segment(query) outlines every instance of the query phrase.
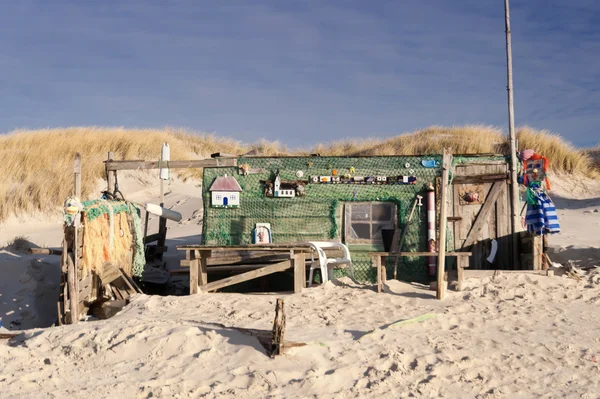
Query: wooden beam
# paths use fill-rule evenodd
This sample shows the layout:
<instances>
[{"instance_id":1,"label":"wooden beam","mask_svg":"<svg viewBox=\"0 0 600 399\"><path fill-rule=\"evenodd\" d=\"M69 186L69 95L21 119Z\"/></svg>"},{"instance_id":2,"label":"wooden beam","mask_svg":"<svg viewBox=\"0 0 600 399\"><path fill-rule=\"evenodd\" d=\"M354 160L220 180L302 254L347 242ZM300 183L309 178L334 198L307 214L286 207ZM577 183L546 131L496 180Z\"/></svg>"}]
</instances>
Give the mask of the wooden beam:
<instances>
[{"instance_id":1,"label":"wooden beam","mask_svg":"<svg viewBox=\"0 0 600 399\"><path fill-rule=\"evenodd\" d=\"M502 174L493 174L473 176L456 176L453 180L453 184L467 184L482 183L500 181L504 181L508 179L508 173Z\"/></svg>"},{"instance_id":2,"label":"wooden beam","mask_svg":"<svg viewBox=\"0 0 600 399\"><path fill-rule=\"evenodd\" d=\"M260 277L289 269L292 267L292 261L288 260L259 269L234 276L206 284L200 287L201 290L205 292L213 291Z\"/></svg>"},{"instance_id":3,"label":"wooden beam","mask_svg":"<svg viewBox=\"0 0 600 399\"><path fill-rule=\"evenodd\" d=\"M311 247L309 243L305 242L295 242L293 243L280 243L258 244L251 244L227 246L214 245L178 245L176 250L195 250L202 251L206 250L217 251L276 251L286 252L290 250L299 251L303 250L309 252Z\"/></svg>"},{"instance_id":4,"label":"wooden beam","mask_svg":"<svg viewBox=\"0 0 600 399\"><path fill-rule=\"evenodd\" d=\"M504 182L495 182L492 187L488 195L485 199L485 202L471 228L463 245L463 248L467 248L474 244L477 241L480 234L487 221L489 215L492 210L495 209L495 204L505 186Z\"/></svg>"},{"instance_id":5,"label":"wooden beam","mask_svg":"<svg viewBox=\"0 0 600 399\"><path fill-rule=\"evenodd\" d=\"M452 156L447 148L443 150L442 173L440 208L439 231L438 249L437 270L437 288L436 293L437 299L443 299L445 291L444 275L445 269L445 265L447 220L448 197L449 175L452 164Z\"/></svg>"},{"instance_id":6,"label":"wooden beam","mask_svg":"<svg viewBox=\"0 0 600 399\"><path fill-rule=\"evenodd\" d=\"M397 253L383 252L370 252L369 255L377 255L387 257L406 257L415 256L419 257L432 256L437 256L439 252L401 252ZM470 252L446 252L445 256L455 257L464 256L470 256L473 254Z\"/></svg>"},{"instance_id":7,"label":"wooden beam","mask_svg":"<svg viewBox=\"0 0 600 399\"><path fill-rule=\"evenodd\" d=\"M283 253L275 253L259 254L251 253L239 255L225 256L217 256L217 254L213 253L211 258L207 259L207 264L209 271L216 266L232 265L239 264L244 265L261 264L280 261L288 259L290 255ZM180 267L189 267L189 259L184 259L180 260Z\"/></svg>"},{"instance_id":8,"label":"wooden beam","mask_svg":"<svg viewBox=\"0 0 600 399\"><path fill-rule=\"evenodd\" d=\"M231 158L224 158L220 159L187 160L181 161L169 161L169 169L203 168L206 167L228 167L237 166L237 159ZM108 171L129 170L136 170L159 169L159 161L131 161L127 160L121 161L117 161L109 159L106 163L106 168Z\"/></svg>"},{"instance_id":9,"label":"wooden beam","mask_svg":"<svg viewBox=\"0 0 600 399\"><path fill-rule=\"evenodd\" d=\"M531 274L536 275L547 275L547 271L541 270L464 270L464 279L473 278L482 278L498 276L503 275Z\"/></svg>"}]
</instances>

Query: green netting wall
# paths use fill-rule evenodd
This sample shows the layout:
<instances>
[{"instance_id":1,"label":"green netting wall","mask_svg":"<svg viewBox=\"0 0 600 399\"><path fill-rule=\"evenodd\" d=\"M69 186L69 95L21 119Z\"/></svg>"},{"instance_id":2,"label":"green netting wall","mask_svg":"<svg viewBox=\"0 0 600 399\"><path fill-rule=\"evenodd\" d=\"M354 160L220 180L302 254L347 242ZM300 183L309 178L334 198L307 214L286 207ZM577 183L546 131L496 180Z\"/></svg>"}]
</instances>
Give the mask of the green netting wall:
<instances>
[{"instance_id":1,"label":"green netting wall","mask_svg":"<svg viewBox=\"0 0 600 399\"><path fill-rule=\"evenodd\" d=\"M284 242L337 239L344 239L344 204L355 202L390 202L396 205L398 225L403 226L417 194L425 196L427 183L435 184L435 180L440 174L440 167L428 168L422 166L421 161L426 160L441 162L441 156L423 157L318 157L238 158L238 165L248 164L252 172L263 169L263 173L252 173L244 177L236 167L228 168L204 168L203 192L205 244L231 245L252 243L255 223L271 223L273 243ZM260 181L273 180L278 172L282 180L298 180L297 171L303 171L302 180L309 180L311 176L331 176L334 169L339 177L347 173L357 176L417 176L416 184L306 184L306 196L290 198L272 198L264 196L264 184ZM243 190L238 208L211 208L211 195L209 190L215 178L226 174L235 177ZM368 251L384 249L381 245L359 244L349 244L353 259L355 277L361 281L374 281L376 273L371 267ZM403 246L405 251L423 251L427 249L426 203L424 199L420 214L416 212ZM404 258L399 269L399 278L408 281L428 281L425 258Z\"/></svg>"},{"instance_id":2,"label":"green netting wall","mask_svg":"<svg viewBox=\"0 0 600 399\"><path fill-rule=\"evenodd\" d=\"M423 196L423 207L416 211L402 247L403 251L427 251L426 189L429 182L436 186L436 178L441 175L441 156L394 156L390 157L288 157L270 158L256 157L238 158L238 165L248 165L251 173L244 177L237 167L225 168L205 168L203 184L204 218L204 244L225 245L248 244L253 242L253 233L256 223L270 223L273 243L284 242L339 239L345 242L344 229L344 204L360 202L390 202L396 205L398 227L403 228L417 194ZM209 189L216 177L225 175L234 176L243 190L238 208L212 208ZM416 184L310 184L310 176L331 176L334 169L339 177L349 173L355 176L416 176ZM348 244L352 255L356 280L375 282L377 272L372 268L368 252L384 250L382 244ZM290 198L271 198L264 195L264 181L273 180L278 172L282 180L308 180L305 196ZM422 257L400 259L397 278L405 281L428 282L427 259ZM454 163L466 163L482 161L483 157L455 157ZM437 165L431 169L422 165L421 161L437 161ZM393 272L393 262L389 261L387 267L389 277ZM303 177L297 178L297 171L302 171ZM501 157L488 157L487 159L504 159Z\"/></svg>"}]
</instances>

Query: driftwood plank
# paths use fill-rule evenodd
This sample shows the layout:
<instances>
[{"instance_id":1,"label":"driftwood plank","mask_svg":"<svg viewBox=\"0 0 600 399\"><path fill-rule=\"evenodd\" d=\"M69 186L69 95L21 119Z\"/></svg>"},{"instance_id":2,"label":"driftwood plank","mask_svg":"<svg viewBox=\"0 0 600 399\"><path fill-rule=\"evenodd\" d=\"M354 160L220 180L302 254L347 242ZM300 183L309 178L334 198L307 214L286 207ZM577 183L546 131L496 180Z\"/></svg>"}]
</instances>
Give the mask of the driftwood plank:
<instances>
[{"instance_id":1,"label":"driftwood plank","mask_svg":"<svg viewBox=\"0 0 600 399\"><path fill-rule=\"evenodd\" d=\"M486 223L491 210L495 209L495 204L498 198L505 186L505 182L495 182L492 187L486 199L484 204L471 228L463 245L463 248L467 248L475 243Z\"/></svg>"},{"instance_id":2,"label":"driftwood plank","mask_svg":"<svg viewBox=\"0 0 600 399\"><path fill-rule=\"evenodd\" d=\"M208 167L226 167L237 166L237 159L231 158L225 158L221 159L186 160L182 161L170 161L168 165L170 169L197 168ZM127 170L132 170L159 169L160 165L160 161L153 161L125 160L121 161L113 160L105 161L106 165L106 170L110 171ZM163 162L163 167L165 166Z\"/></svg>"},{"instance_id":3,"label":"driftwood plank","mask_svg":"<svg viewBox=\"0 0 600 399\"><path fill-rule=\"evenodd\" d=\"M207 292L216 290L260 277L289 269L292 267L290 260L278 263L252 271L244 273L206 284L200 287L201 290Z\"/></svg>"},{"instance_id":4,"label":"driftwood plank","mask_svg":"<svg viewBox=\"0 0 600 399\"><path fill-rule=\"evenodd\" d=\"M452 166L452 156L447 148L443 150L442 175L440 202L439 234L437 268L437 299L443 299L445 286L443 279L445 268L446 238L448 201L448 183L450 170Z\"/></svg>"},{"instance_id":5,"label":"driftwood plank","mask_svg":"<svg viewBox=\"0 0 600 399\"><path fill-rule=\"evenodd\" d=\"M433 256L437 256L439 252L401 252L397 253L385 252L370 252L369 255L376 255L393 258L394 257L409 257L413 256L418 257ZM446 252L445 256L471 256L471 252Z\"/></svg>"},{"instance_id":6,"label":"driftwood plank","mask_svg":"<svg viewBox=\"0 0 600 399\"><path fill-rule=\"evenodd\" d=\"M278 298L276 302L275 317L273 326L273 330L271 350L270 357L273 358L274 356L282 354L283 350L284 338L286 323L286 319L284 309L284 301L282 298Z\"/></svg>"},{"instance_id":7,"label":"driftwood plank","mask_svg":"<svg viewBox=\"0 0 600 399\"><path fill-rule=\"evenodd\" d=\"M109 262L106 262L99 267L98 267L96 271L99 277L103 284L107 284L111 283L120 277L121 275L119 268L115 265Z\"/></svg>"}]
</instances>

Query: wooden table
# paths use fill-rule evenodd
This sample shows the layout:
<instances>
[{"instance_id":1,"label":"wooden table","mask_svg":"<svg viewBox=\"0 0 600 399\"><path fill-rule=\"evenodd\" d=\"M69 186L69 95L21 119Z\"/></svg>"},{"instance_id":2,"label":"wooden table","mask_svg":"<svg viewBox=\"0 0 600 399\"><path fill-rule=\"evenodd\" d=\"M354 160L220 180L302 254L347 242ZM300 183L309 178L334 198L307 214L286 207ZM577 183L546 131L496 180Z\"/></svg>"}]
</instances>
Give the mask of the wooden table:
<instances>
[{"instance_id":1,"label":"wooden table","mask_svg":"<svg viewBox=\"0 0 600 399\"><path fill-rule=\"evenodd\" d=\"M274 273L290 269L294 269L294 292L301 292L306 285L305 267L306 255L312 250L309 243L273 243L271 244L254 244L231 246L193 245L183 245L177 246L177 250L186 251L186 256L189 260L190 274L190 294L196 294L200 292L208 292ZM207 263L213 251L225 252L230 251L265 252L276 254L290 254L288 258L273 264L257 265L251 265L255 270L250 271L216 281L208 283L207 274L208 270ZM239 265L242 270L245 265Z\"/></svg>"},{"instance_id":2,"label":"wooden table","mask_svg":"<svg viewBox=\"0 0 600 399\"><path fill-rule=\"evenodd\" d=\"M382 258L387 257L397 258L400 257L409 257L413 256L420 257L438 256L438 252L400 252L396 253L384 252L371 252L370 254L372 261L372 267L377 267L377 291L378 293L382 292L383 286L386 280L386 272L385 265L382 266ZM470 252L446 252L444 256L457 257L457 267L458 281L457 290L462 290L462 285L464 277L464 268L469 268L469 257L473 254Z\"/></svg>"}]
</instances>

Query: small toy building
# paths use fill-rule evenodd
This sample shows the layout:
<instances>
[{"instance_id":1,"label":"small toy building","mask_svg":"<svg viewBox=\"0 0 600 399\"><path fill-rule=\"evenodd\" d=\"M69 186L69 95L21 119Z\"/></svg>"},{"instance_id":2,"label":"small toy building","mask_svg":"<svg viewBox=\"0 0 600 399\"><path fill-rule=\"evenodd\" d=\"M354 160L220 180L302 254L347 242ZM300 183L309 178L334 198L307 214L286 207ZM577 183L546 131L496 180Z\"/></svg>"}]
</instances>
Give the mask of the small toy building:
<instances>
[{"instance_id":1,"label":"small toy building","mask_svg":"<svg viewBox=\"0 0 600 399\"><path fill-rule=\"evenodd\" d=\"M290 184L286 185L282 185L281 180L279 175L277 175L274 182L274 197L292 198L295 197L296 193L296 188L292 185Z\"/></svg>"},{"instance_id":2,"label":"small toy building","mask_svg":"<svg viewBox=\"0 0 600 399\"><path fill-rule=\"evenodd\" d=\"M211 196L211 203L212 207L238 207L240 204L240 193L242 189L236 179L232 176L220 176L216 178L210 188Z\"/></svg>"}]
</instances>

